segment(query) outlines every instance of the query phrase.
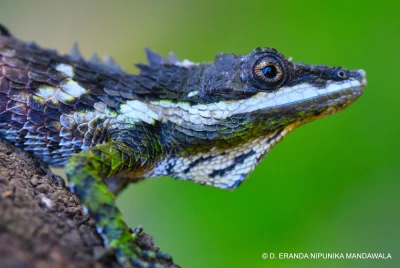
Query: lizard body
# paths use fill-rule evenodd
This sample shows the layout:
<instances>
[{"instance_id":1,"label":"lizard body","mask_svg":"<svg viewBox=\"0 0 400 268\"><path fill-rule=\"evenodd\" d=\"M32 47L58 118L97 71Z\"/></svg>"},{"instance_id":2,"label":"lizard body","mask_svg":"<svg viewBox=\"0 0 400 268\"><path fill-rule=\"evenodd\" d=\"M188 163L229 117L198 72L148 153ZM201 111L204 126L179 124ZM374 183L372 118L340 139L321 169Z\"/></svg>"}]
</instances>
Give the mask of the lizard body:
<instances>
[{"instance_id":1,"label":"lizard body","mask_svg":"<svg viewBox=\"0 0 400 268\"><path fill-rule=\"evenodd\" d=\"M45 162L57 166L66 165L66 171L72 190L81 200L88 212L95 220L106 245L114 249L119 262L125 266L153 267L152 260L156 257L170 258L166 254L142 251L134 242L141 229L131 234L114 202L115 196L130 180L106 179L116 175L125 175L133 180L147 177L170 176L222 188L235 189L244 180L270 149L292 130L302 124L342 110L360 96L366 83L365 71L291 62L275 49L259 48L247 55L218 54L214 62L197 64L186 61L180 61L172 54L168 60L148 50L149 65L137 64L140 70L138 75L127 74L116 64L108 59L103 63L95 56L85 62L75 47L71 55L61 56L54 51L43 49L32 43L20 42L1 27L0 46L0 136L40 158Z\"/></svg>"}]
</instances>

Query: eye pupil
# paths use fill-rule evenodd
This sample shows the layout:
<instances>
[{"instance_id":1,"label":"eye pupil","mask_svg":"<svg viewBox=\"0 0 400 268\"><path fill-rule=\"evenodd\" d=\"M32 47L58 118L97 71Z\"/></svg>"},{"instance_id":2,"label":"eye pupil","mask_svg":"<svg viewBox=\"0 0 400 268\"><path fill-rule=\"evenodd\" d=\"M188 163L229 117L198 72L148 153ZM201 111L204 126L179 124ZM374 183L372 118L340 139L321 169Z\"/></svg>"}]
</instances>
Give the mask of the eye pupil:
<instances>
[{"instance_id":1,"label":"eye pupil","mask_svg":"<svg viewBox=\"0 0 400 268\"><path fill-rule=\"evenodd\" d=\"M257 55L256 61L251 61L248 63L252 64L252 71L251 75L253 87L254 86L259 89L271 91L275 90L279 88L285 84L290 74L291 68L290 70L291 64L284 59L282 55L274 53L276 51L268 51L266 54ZM251 66L245 65L246 68ZM250 70L246 69L246 73Z\"/></svg>"},{"instance_id":2,"label":"eye pupil","mask_svg":"<svg viewBox=\"0 0 400 268\"><path fill-rule=\"evenodd\" d=\"M272 65L269 65L261 69L261 71L264 75L265 76L268 78L272 78L276 77L277 73L277 71L276 67Z\"/></svg>"}]
</instances>

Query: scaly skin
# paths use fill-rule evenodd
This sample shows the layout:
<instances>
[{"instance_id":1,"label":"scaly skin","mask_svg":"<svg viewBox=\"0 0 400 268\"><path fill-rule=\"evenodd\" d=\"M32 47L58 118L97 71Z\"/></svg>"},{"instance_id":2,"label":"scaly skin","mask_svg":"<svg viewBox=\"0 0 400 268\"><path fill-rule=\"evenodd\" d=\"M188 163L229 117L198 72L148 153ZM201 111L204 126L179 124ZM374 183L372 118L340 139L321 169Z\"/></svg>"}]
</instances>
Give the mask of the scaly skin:
<instances>
[{"instance_id":1,"label":"scaly skin","mask_svg":"<svg viewBox=\"0 0 400 268\"><path fill-rule=\"evenodd\" d=\"M132 235L115 205L115 195L131 181L143 178L167 175L225 189L233 189L239 186L271 148L292 130L305 123L342 110L360 96L366 83L365 72L361 70L352 71L341 68L293 63L274 49L257 49L247 55L219 54L213 63L194 64L186 60L181 62L172 54L168 60L148 50L149 65L137 64L141 72L137 75L127 74L110 59L103 63L95 56L88 61L83 60L75 46L71 55L61 56L54 51L42 49L32 43L28 44L16 39L0 26L0 136L40 158L45 162L57 166L66 165L66 173L71 185L71 189L80 199L87 211L97 222L98 230L108 247L113 249L120 263L126 267L159 267L154 262L155 258L169 260L168 254L143 251L134 243L142 228L136 228Z\"/></svg>"}]
</instances>

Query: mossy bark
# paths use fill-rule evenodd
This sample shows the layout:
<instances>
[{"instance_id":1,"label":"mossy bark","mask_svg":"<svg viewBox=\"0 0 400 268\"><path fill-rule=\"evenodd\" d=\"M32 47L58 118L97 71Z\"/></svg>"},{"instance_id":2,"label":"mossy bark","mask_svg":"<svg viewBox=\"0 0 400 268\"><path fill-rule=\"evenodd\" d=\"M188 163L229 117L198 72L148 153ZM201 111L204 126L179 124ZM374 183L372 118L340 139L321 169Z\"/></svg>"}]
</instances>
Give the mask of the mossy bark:
<instances>
[{"instance_id":1,"label":"mossy bark","mask_svg":"<svg viewBox=\"0 0 400 268\"><path fill-rule=\"evenodd\" d=\"M112 254L104 254L105 250L102 239L97 233L94 220L90 217L84 214L78 199L60 182L60 178L54 175L39 161L28 154L0 140L0 267L120 267ZM150 235L144 234L139 237L138 243L142 248L154 249L153 239ZM174 266L173 263L163 263L169 266Z\"/></svg>"}]
</instances>

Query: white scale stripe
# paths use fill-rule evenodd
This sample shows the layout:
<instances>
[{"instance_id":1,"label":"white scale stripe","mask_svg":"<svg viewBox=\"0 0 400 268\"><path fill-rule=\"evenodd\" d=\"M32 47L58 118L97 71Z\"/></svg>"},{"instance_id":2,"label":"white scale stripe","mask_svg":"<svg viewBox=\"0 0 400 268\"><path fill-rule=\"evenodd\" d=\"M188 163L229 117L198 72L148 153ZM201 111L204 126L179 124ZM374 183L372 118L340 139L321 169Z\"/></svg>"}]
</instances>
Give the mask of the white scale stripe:
<instances>
[{"instance_id":1,"label":"white scale stripe","mask_svg":"<svg viewBox=\"0 0 400 268\"><path fill-rule=\"evenodd\" d=\"M61 72L67 76L71 78L75 75L74 74L73 67L70 65L65 64L61 63L62 64L58 64L55 68L57 71Z\"/></svg>"},{"instance_id":2,"label":"white scale stripe","mask_svg":"<svg viewBox=\"0 0 400 268\"><path fill-rule=\"evenodd\" d=\"M215 119L223 120L233 115L252 112L257 110L266 109L274 107L286 105L290 103L297 102L321 96L343 91L350 88L362 86L362 83L355 79L353 80L349 80L337 82L333 81L329 81L328 87L322 88L315 87L308 84L302 84L291 87L282 88L278 91L269 93L263 92L259 93L248 99L231 102L226 102L222 101L217 103L206 104L202 104L191 106L187 103L174 103L170 101L154 101L149 104L156 110L159 108L165 109L162 113L167 120L177 123L178 117L172 115L171 109L175 110L175 114L179 113L180 118L187 118L191 115L197 114Z\"/></svg>"}]
</instances>

